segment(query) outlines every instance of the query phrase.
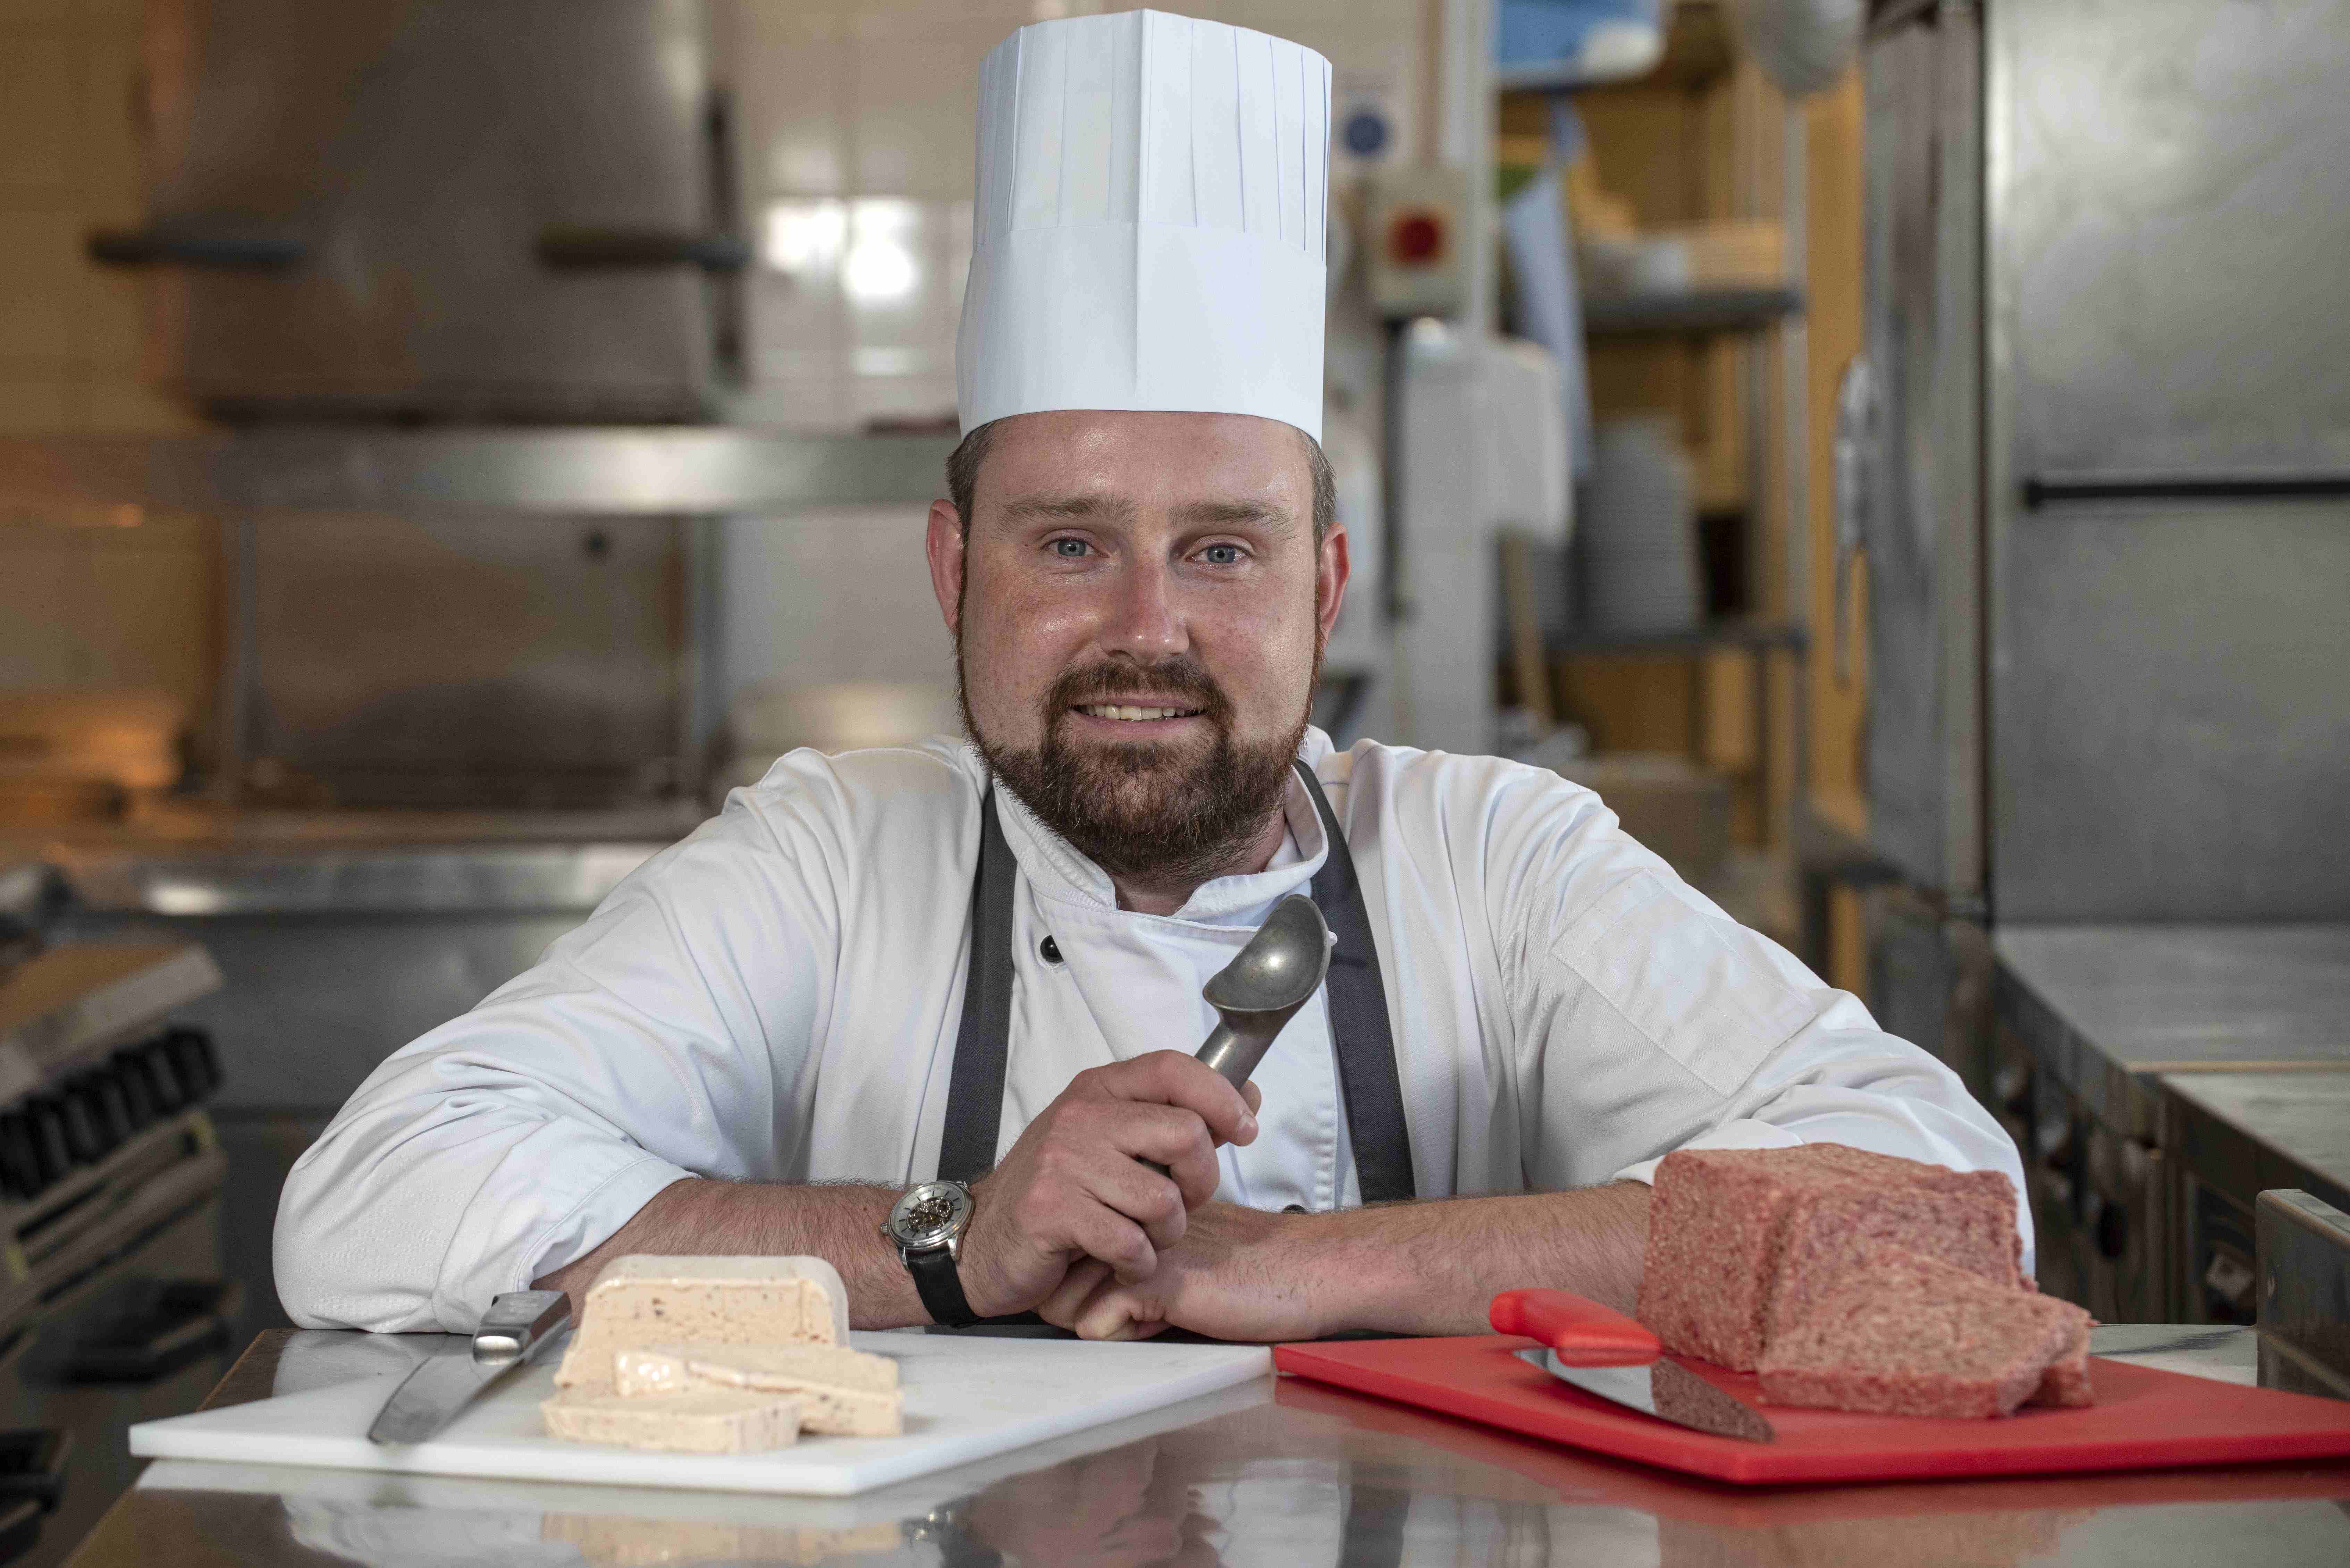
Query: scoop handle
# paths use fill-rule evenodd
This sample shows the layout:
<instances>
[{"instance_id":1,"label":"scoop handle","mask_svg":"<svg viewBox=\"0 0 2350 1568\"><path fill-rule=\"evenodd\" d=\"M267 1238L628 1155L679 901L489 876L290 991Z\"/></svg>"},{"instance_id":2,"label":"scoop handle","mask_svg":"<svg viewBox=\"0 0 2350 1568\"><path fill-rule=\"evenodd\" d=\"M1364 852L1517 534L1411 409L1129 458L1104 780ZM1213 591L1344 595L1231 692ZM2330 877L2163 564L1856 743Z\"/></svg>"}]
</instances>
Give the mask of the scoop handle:
<instances>
[{"instance_id":1,"label":"scoop handle","mask_svg":"<svg viewBox=\"0 0 2350 1568\"><path fill-rule=\"evenodd\" d=\"M1249 1050L1250 1042L1232 1028L1228 1021L1220 1020L1194 1055L1239 1088L1245 1082L1263 1055L1263 1049ZM1157 1161L1140 1158L1139 1162L1160 1176L1171 1176L1168 1168Z\"/></svg>"},{"instance_id":2,"label":"scoop handle","mask_svg":"<svg viewBox=\"0 0 2350 1568\"><path fill-rule=\"evenodd\" d=\"M1247 1042L1232 1028L1229 1021L1221 1018L1195 1054L1196 1058L1227 1078L1236 1088L1247 1080L1262 1053L1250 1054Z\"/></svg>"},{"instance_id":3,"label":"scoop handle","mask_svg":"<svg viewBox=\"0 0 2350 1568\"><path fill-rule=\"evenodd\" d=\"M1534 1288L1506 1291L1492 1298L1488 1319L1497 1333L1533 1336L1550 1347L1563 1365L1576 1366L1638 1366L1654 1362L1662 1355L1662 1346L1656 1335L1637 1321L1589 1299L1565 1291Z\"/></svg>"}]
</instances>

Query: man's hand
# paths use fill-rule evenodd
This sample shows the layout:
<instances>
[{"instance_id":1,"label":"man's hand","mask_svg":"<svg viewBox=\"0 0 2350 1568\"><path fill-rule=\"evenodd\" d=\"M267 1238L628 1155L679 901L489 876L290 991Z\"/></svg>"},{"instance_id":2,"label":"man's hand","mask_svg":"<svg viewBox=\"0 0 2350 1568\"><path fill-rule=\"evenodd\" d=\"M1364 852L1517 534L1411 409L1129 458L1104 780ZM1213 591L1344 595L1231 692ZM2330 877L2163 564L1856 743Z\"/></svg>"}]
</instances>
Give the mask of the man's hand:
<instances>
[{"instance_id":1,"label":"man's hand","mask_svg":"<svg viewBox=\"0 0 2350 1568\"><path fill-rule=\"evenodd\" d=\"M1326 1282L1309 1250L1314 1217L1273 1213L1226 1203L1211 1203L1192 1214L1180 1243L1160 1252L1158 1267L1146 1281L1122 1281L1097 1261L1079 1262L1037 1310L1046 1320L1088 1339L1127 1340L1150 1337L1171 1324L1222 1340L1265 1342L1315 1338L1325 1331L1316 1289Z\"/></svg>"},{"instance_id":2,"label":"man's hand","mask_svg":"<svg viewBox=\"0 0 2350 1568\"><path fill-rule=\"evenodd\" d=\"M1164 1050L1082 1073L1031 1123L994 1170L973 1186L976 1212L960 1250L958 1269L972 1309L986 1317L1028 1310L1044 1301L1080 1260L1095 1260L1106 1277L1131 1282L1149 1278L1162 1252L1183 1238L1190 1211L1207 1202L1219 1185L1218 1143L1249 1144L1257 1135L1254 1086L1244 1095L1190 1054ZM1165 1176L1140 1163L1147 1158L1169 1168Z\"/></svg>"}]
</instances>

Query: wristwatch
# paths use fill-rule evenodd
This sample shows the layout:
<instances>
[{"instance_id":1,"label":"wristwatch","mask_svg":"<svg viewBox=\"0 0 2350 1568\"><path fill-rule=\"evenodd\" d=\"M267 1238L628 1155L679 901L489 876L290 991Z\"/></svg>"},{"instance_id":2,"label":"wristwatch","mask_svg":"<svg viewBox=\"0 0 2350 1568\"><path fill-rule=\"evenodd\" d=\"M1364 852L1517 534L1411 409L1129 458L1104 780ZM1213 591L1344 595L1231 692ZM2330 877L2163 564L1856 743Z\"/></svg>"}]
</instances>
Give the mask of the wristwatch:
<instances>
[{"instance_id":1,"label":"wristwatch","mask_svg":"<svg viewBox=\"0 0 2350 1568\"><path fill-rule=\"evenodd\" d=\"M957 1265L961 1240L970 1224L975 1207L968 1186L957 1181L934 1181L912 1188L899 1199L880 1233L895 1246L934 1323L960 1328L979 1322L962 1288Z\"/></svg>"}]
</instances>

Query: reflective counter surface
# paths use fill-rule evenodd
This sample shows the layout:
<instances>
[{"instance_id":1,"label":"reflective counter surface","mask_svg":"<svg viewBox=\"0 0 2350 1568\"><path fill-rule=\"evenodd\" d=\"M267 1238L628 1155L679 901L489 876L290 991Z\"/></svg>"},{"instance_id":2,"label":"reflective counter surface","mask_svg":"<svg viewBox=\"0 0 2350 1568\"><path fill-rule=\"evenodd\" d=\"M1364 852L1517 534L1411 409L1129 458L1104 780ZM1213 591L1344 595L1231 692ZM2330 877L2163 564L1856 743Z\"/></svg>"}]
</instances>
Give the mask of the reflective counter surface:
<instances>
[{"instance_id":1,"label":"reflective counter surface","mask_svg":"<svg viewBox=\"0 0 2350 1568\"><path fill-rule=\"evenodd\" d=\"M598 1568L837 1564L1044 1565L1314 1568L1565 1563L1582 1568L1840 1568L1881 1564L1981 1568L2031 1563L2161 1565L2238 1563L2276 1568L2350 1563L2350 1462L2091 1476L1766 1490L1716 1486L1283 1376L851 1499L765 1497L158 1461L70 1560L78 1568L178 1564L589 1565ZM262 1335L213 1395L224 1405L364 1376L393 1378L444 1340L280 1331ZM2121 1325L2097 1330L2097 1353L2247 1384L2254 1380L2253 1330Z\"/></svg>"}]
</instances>

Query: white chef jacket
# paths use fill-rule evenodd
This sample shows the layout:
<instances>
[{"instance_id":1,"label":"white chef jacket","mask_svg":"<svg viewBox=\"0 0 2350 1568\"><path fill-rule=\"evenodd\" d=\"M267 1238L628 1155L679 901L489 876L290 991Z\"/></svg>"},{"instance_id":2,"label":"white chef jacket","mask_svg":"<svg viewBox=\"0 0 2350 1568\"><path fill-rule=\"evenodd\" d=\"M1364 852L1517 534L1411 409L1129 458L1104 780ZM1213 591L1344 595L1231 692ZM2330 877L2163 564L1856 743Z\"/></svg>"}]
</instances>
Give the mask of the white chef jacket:
<instances>
[{"instance_id":1,"label":"white chef jacket","mask_svg":"<svg viewBox=\"0 0 2350 1568\"><path fill-rule=\"evenodd\" d=\"M276 1222L280 1299L301 1325L471 1332L489 1300L592 1251L661 1189L689 1175L778 1183L860 1179L901 1186L933 1178L962 1004L986 771L973 748L943 739L908 748L788 755L689 837L650 859L521 977L384 1061L289 1175ZM1379 956L1419 1196L1555 1190L1647 1173L1671 1149L1835 1141L1953 1167L2022 1174L2014 1145L1948 1070L1684 884L1588 790L1521 763L1360 742L1344 753L1310 730L1299 753L1322 782L1353 855ZM1305 889L1331 848L1300 781L1289 780L1286 844L1265 871L1210 880L1171 918L1119 909L1110 879L997 787L998 815L1019 871L1014 900L1015 981L999 1148L1006 1148L1078 1071L1160 1048L1194 1050L1216 1020L1200 992L1284 895ZM1262 1208L1327 1210L1358 1201L1325 996L1298 1012L1253 1075L1263 1096L1256 1142L1222 1150L1221 1198Z\"/></svg>"}]
</instances>

